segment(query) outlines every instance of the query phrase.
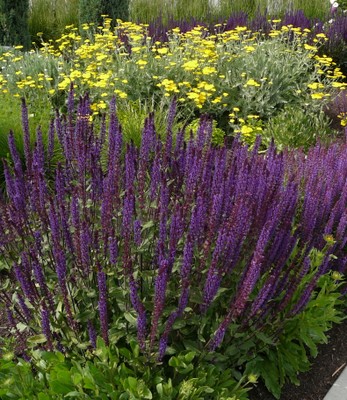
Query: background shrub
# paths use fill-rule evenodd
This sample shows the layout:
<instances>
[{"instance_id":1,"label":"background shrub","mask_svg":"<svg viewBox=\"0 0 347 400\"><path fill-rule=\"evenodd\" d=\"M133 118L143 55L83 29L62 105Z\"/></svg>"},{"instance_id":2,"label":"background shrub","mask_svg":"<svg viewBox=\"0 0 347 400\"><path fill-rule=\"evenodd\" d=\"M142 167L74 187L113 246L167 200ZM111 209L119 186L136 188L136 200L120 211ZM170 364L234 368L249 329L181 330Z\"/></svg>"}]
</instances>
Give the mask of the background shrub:
<instances>
[{"instance_id":1,"label":"background shrub","mask_svg":"<svg viewBox=\"0 0 347 400\"><path fill-rule=\"evenodd\" d=\"M29 0L16 0L15 2L10 0L1 0L0 5L0 43L7 46L18 45L22 45L26 49L30 49L30 37L28 27L28 22Z\"/></svg>"},{"instance_id":2,"label":"background shrub","mask_svg":"<svg viewBox=\"0 0 347 400\"><path fill-rule=\"evenodd\" d=\"M129 0L109 0L111 1L103 0L79 0L79 18L80 24L87 23L93 23L97 25L97 26L102 25L103 19L102 15L106 15L110 17L114 22L118 18L126 22L129 18Z\"/></svg>"}]
</instances>

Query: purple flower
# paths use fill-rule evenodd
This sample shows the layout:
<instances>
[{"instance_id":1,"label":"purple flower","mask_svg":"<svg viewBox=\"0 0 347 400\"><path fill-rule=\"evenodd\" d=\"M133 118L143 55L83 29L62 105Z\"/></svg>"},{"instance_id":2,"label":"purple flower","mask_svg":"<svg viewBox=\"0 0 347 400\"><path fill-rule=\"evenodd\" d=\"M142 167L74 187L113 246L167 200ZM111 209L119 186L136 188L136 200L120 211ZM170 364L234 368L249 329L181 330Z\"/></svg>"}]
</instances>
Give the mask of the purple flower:
<instances>
[{"instance_id":1,"label":"purple flower","mask_svg":"<svg viewBox=\"0 0 347 400\"><path fill-rule=\"evenodd\" d=\"M109 243L109 253L110 261L112 265L116 265L118 256L118 247L116 238L114 238L110 237L108 241Z\"/></svg>"},{"instance_id":2,"label":"purple flower","mask_svg":"<svg viewBox=\"0 0 347 400\"><path fill-rule=\"evenodd\" d=\"M158 328L159 320L163 311L164 307L166 290L167 285L168 273L169 264L167 260L163 260L159 266L158 275L155 280L154 310L152 317L152 323L150 337L150 342L151 348L153 347L156 333Z\"/></svg>"},{"instance_id":3,"label":"purple flower","mask_svg":"<svg viewBox=\"0 0 347 400\"><path fill-rule=\"evenodd\" d=\"M129 277L130 295L131 302L134 308L138 315L137 322L137 335L140 347L143 352L146 348L145 341L147 330L146 326L147 322L145 309L139 297L138 292L138 288L136 283L132 275Z\"/></svg>"},{"instance_id":4,"label":"purple flower","mask_svg":"<svg viewBox=\"0 0 347 400\"><path fill-rule=\"evenodd\" d=\"M88 332L90 341L93 348L96 349L96 342L97 336L96 331L93 325L93 323L89 320L87 325L88 327Z\"/></svg>"},{"instance_id":5,"label":"purple flower","mask_svg":"<svg viewBox=\"0 0 347 400\"><path fill-rule=\"evenodd\" d=\"M137 219L134 222L134 241L136 245L136 246L140 246L142 241L141 234L141 230L142 228L141 221Z\"/></svg>"},{"instance_id":6,"label":"purple flower","mask_svg":"<svg viewBox=\"0 0 347 400\"><path fill-rule=\"evenodd\" d=\"M18 300L21 308L25 317L27 323L31 321L32 317L32 313L31 312L25 303L25 302L23 298L19 293L18 296Z\"/></svg>"},{"instance_id":7,"label":"purple flower","mask_svg":"<svg viewBox=\"0 0 347 400\"><path fill-rule=\"evenodd\" d=\"M107 293L106 274L102 270L100 266L97 274L98 279L99 299L98 303L100 323L101 327L101 333L106 345L110 344L109 343L108 330L108 323L107 300Z\"/></svg>"},{"instance_id":8,"label":"purple flower","mask_svg":"<svg viewBox=\"0 0 347 400\"><path fill-rule=\"evenodd\" d=\"M52 338L52 334L50 328L49 312L48 311L44 305L41 308L41 323L42 331L47 340L47 346L50 351L53 351Z\"/></svg>"}]
</instances>

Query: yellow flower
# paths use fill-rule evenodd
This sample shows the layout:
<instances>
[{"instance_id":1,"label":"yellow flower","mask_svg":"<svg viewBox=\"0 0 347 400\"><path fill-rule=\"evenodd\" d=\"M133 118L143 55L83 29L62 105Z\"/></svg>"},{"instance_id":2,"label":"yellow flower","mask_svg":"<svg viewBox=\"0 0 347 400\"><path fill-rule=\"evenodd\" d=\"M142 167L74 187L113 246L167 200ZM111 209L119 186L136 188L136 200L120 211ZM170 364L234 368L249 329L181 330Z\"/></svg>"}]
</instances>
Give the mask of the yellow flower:
<instances>
[{"instance_id":1,"label":"yellow flower","mask_svg":"<svg viewBox=\"0 0 347 400\"><path fill-rule=\"evenodd\" d=\"M332 82L332 87L338 88L345 87L346 87L346 83L336 82Z\"/></svg>"},{"instance_id":2,"label":"yellow flower","mask_svg":"<svg viewBox=\"0 0 347 400\"><path fill-rule=\"evenodd\" d=\"M254 131L252 127L246 125L242 125L241 130L241 134L245 136L250 136L250 134Z\"/></svg>"},{"instance_id":3,"label":"yellow flower","mask_svg":"<svg viewBox=\"0 0 347 400\"><path fill-rule=\"evenodd\" d=\"M198 88L200 89L202 88L207 91L213 91L213 92L217 90L214 87L214 85L203 81L198 84Z\"/></svg>"},{"instance_id":4,"label":"yellow flower","mask_svg":"<svg viewBox=\"0 0 347 400\"><path fill-rule=\"evenodd\" d=\"M237 26L234 30L237 32L243 32L247 30L247 27L243 26Z\"/></svg>"},{"instance_id":5,"label":"yellow flower","mask_svg":"<svg viewBox=\"0 0 347 400\"><path fill-rule=\"evenodd\" d=\"M212 101L211 103L213 104L217 104L221 102L221 97L217 97L213 100Z\"/></svg>"},{"instance_id":6,"label":"yellow flower","mask_svg":"<svg viewBox=\"0 0 347 400\"><path fill-rule=\"evenodd\" d=\"M311 94L311 98L314 99L318 99L318 100L323 98L325 95L324 93L318 92L319 93L315 93Z\"/></svg>"},{"instance_id":7,"label":"yellow flower","mask_svg":"<svg viewBox=\"0 0 347 400\"><path fill-rule=\"evenodd\" d=\"M217 72L216 68L212 67L205 67L202 69L202 73L205 75L209 75Z\"/></svg>"},{"instance_id":8,"label":"yellow flower","mask_svg":"<svg viewBox=\"0 0 347 400\"><path fill-rule=\"evenodd\" d=\"M244 86L244 87L248 86L252 86L257 87L261 86L260 84L253 79L249 79Z\"/></svg>"},{"instance_id":9,"label":"yellow flower","mask_svg":"<svg viewBox=\"0 0 347 400\"><path fill-rule=\"evenodd\" d=\"M324 85L320 83L316 82L306 85L311 89L315 89L313 90L320 88L324 88Z\"/></svg>"},{"instance_id":10,"label":"yellow flower","mask_svg":"<svg viewBox=\"0 0 347 400\"><path fill-rule=\"evenodd\" d=\"M144 60L139 60L135 63L138 65L143 66L147 64L148 64L148 62Z\"/></svg>"},{"instance_id":11,"label":"yellow flower","mask_svg":"<svg viewBox=\"0 0 347 400\"><path fill-rule=\"evenodd\" d=\"M115 89L114 92L116 94L121 98L124 99L128 97L127 93L124 92L118 89Z\"/></svg>"},{"instance_id":12,"label":"yellow flower","mask_svg":"<svg viewBox=\"0 0 347 400\"><path fill-rule=\"evenodd\" d=\"M157 52L162 55L163 55L167 54L169 50L167 49L169 48L159 48L158 50L157 48Z\"/></svg>"},{"instance_id":13,"label":"yellow flower","mask_svg":"<svg viewBox=\"0 0 347 400\"><path fill-rule=\"evenodd\" d=\"M67 89L70 85L70 79L68 78L64 78L63 81L62 81L58 84L58 88L59 90L63 90Z\"/></svg>"},{"instance_id":14,"label":"yellow flower","mask_svg":"<svg viewBox=\"0 0 347 400\"><path fill-rule=\"evenodd\" d=\"M197 60L194 59L194 60L189 61L185 63L182 65L183 69L185 69L187 71L192 71L198 68L199 65Z\"/></svg>"},{"instance_id":15,"label":"yellow flower","mask_svg":"<svg viewBox=\"0 0 347 400\"><path fill-rule=\"evenodd\" d=\"M305 50L316 51L317 51L317 48L314 46L309 45L305 43L304 46Z\"/></svg>"}]
</instances>

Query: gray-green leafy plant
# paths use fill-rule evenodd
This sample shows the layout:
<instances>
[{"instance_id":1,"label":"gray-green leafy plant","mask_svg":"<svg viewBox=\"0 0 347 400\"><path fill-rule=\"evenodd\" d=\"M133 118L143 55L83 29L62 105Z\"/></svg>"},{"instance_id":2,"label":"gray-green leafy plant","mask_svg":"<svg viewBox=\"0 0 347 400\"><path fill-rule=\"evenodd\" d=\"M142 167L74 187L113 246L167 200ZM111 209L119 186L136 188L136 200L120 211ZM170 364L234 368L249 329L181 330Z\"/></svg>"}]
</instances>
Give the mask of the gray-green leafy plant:
<instances>
[{"instance_id":1,"label":"gray-green leafy plant","mask_svg":"<svg viewBox=\"0 0 347 400\"><path fill-rule=\"evenodd\" d=\"M330 122L325 113L321 111L317 113L312 113L304 104L301 106L293 106L289 105L284 107L284 110L270 118L261 134L263 139L264 143L269 145L273 139L280 150L286 147L295 148L303 147L306 151L310 147L315 144L318 139L322 141L331 142L336 136L330 126Z\"/></svg>"}]
</instances>

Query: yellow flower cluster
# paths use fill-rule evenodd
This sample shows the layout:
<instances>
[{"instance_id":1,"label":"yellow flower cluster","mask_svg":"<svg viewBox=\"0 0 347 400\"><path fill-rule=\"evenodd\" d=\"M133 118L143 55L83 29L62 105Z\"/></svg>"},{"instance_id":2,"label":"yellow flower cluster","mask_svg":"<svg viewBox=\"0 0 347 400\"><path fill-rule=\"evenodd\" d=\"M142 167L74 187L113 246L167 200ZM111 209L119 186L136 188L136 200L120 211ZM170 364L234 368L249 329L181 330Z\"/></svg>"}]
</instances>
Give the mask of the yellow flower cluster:
<instances>
[{"instance_id":1,"label":"yellow flower cluster","mask_svg":"<svg viewBox=\"0 0 347 400\"><path fill-rule=\"evenodd\" d=\"M53 43L43 43L43 47L33 55L40 60L41 66L34 72L27 71L20 49L1 54L0 60L3 70L10 69L15 81L11 83L6 74L0 75L0 88L17 96L26 96L33 91L43 93L50 98L60 92L68 90L72 82L79 92L89 91L93 103L92 109L95 114L105 109L108 101L114 95L121 99L137 100L144 97L156 96L169 102L172 97L176 96L179 102L200 110L209 112L214 110L229 113L233 106L236 91L248 91L252 97L274 84L266 75L258 76L247 71L243 72L236 79L233 73L233 63L244 57L254 57L260 52L265 40L261 33L253 32L243 25L229 31L219 32L217 24L215 33L210 32L204 27L198 26L185 33L181 33L179 28L172 29L167 43L153 42L148 34L147 25L118 21L115 29L111 29L111 20L106 18L102 27L95 27L91 24L84 24L80 35L76 27L68 26L65 34ZM296 28L290 25L276 29L277 23L274 19L270 36L287 44L289 52L294 50L311 60L318 79L308 83L309 94L313 100L324 100L331 92L345 89L346 85L342 80L344 76L329 57L317 55L317 47L306 42L311 30ZM249 123L250 118L246 117L247 122L237 125L243 135L259 131L260 126ZM315 43L322 43L327 39L323 33L315 36ZM295 88L297 94L305 92L305 88ZM243 110L244 116L251 115L249 110ZM288 41L289 34L294 40Z\"/></svg>"}]
</instances>

